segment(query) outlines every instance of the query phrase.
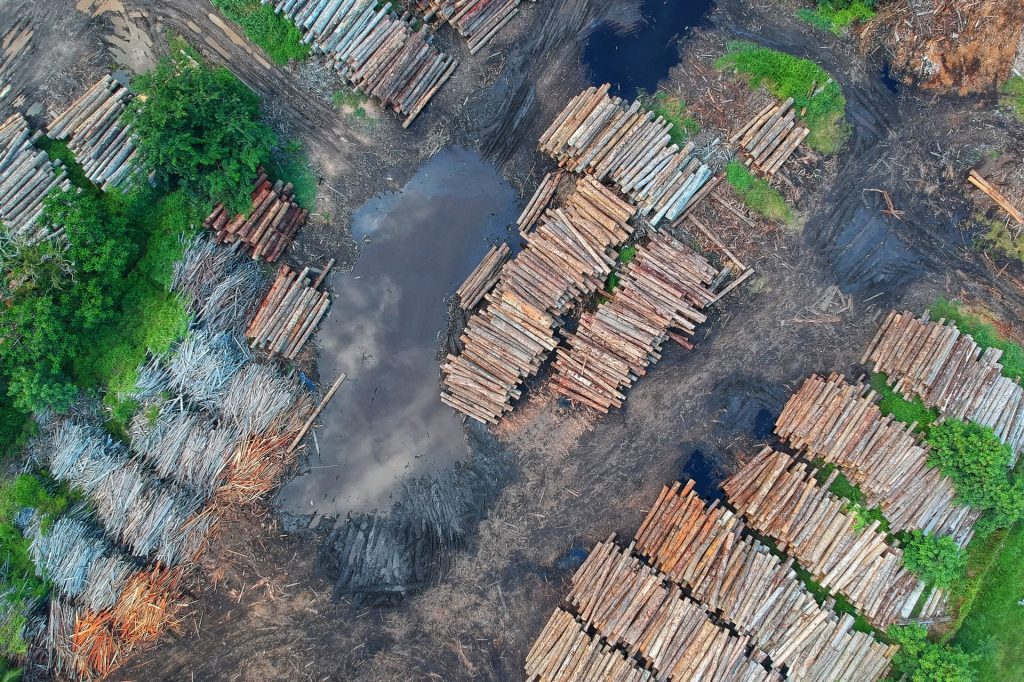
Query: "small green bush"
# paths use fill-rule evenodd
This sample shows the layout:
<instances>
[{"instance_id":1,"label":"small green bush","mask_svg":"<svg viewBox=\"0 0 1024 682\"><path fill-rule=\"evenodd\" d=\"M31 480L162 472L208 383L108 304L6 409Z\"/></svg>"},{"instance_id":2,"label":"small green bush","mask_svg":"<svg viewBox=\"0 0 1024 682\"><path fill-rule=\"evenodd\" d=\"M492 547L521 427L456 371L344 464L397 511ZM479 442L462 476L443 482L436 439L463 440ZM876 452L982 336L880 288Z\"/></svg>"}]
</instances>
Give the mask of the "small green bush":
<instances>
[{"instance_id":1,"label":"small green bush","mask_svg":"<svg viewBox=\"0 0 1024 682\"><path fill-rule=\"evenodd\" d=\"M726 179L734 189L741 200L752 210L772 220L789 224L794 220L794 213L781 194L776 190L765 180L757 177L741 162L734 160L727 165L726 172Z\"/></svg>"},{"instance_id":2,"label":"small green bush","mask_svg":"<svg viewBox=\"0 0 1024 682\"><path fill-rule=\"evenodd\" d=\"M806 142L813 148L827 154L836 153L850 136L851 128L844 118L846 101L841 88L822 68L813 62L744 41L731 41L728 46L727 53L715 62L717 68L734 70L748 79L751 89L763 85L779 99L792 97L797 115L807 126L810 131Z\"/></svg>"},{"instance_id":3,"label":"small green bush","mask_svg":"<svg viewBox=\"0 0 1024 682\"><path fill-rule=\"evenodd\" d=\"M903 549L903 559L905 566L930 585L945 589L963 576L967 566L967 553L949 536L938 536L918 530L914 530L906 534Z\"/></svg>"},{"instance_id":4,"label":"small green bush","mask_svg":"<svg viewBox=\"0 0 1024 682\"><path fill-rule=\"evenodd\" d=\"M892 666L897 675L892 679L900 679L899 675L905 675L908 682L972 682L976 679L973 668L976 658L957 647L931 642L928 638L926 628L917 624L905 626L890 626L887 633L892 642L899 645L900 649L893 658Z\"/></svg>"},{"instance_id":5,"label":"small green bush","mask_svg":"<svg viewBox=\"0 0 1024 682\"><path fill-rule=\"evenodd\" d=\"M297 26L283 15L275 13L271 5L262 3L258 0L212 0L213 4L218 8L230 19L239 25L250 39L262 48L276 64L285 65L291 60L303 61L310 53L310 46L302 43L302 36Z\"/></svg>"},{"instance_id":6,"label":"small green bush","mask_svg":"<svg viewBox=\"0 0 1024 682\"><path fill-rule=\"evenodd\" d=\"M272 179L292 183L294 188L294 195L298 204L307 209L312 210L315 206L319 188L318 178L310 168L307 157L300 142L292 141L273 153L267 169Z\"/></svg>"},{"instance_id":7,"label":"small green bush","mask_svg":"<svg viewBox=\"0 0 1024 682\"><path fill-rule=\"evenodd\" d=\"M1017 117L1022 122L1024 122L1024 77L1018 76L1012 76L1003 86L1001 90L1002 94L1001 101L1002 106L1009 108Z\"/></svg>"},{"instance_id":8,"label":"small green bush","mask_svg":"<svg viewBox=\"0 0 1024 682\"><path fill-rule=\"evenodd\" d=\"M906 424L916 424L915 430L927 434L931 427L939 418L938 409L926 407L920 397L915 397L913 401L909 401L889 387L885 373L874 373L870 380L870 387L880 396L879 407L882 413Z\"/></svg>"},{"instance_id":9,"label":"small green bush","mask_svg":"<svg viewBox=\"0 0 1024 682\"><path fill-rule=\"evenodd\" d=\"M685 102L681 98L674 97L665 92L658 91L655 95L644 102L645 107L657 115L665 119L672 127L669 133L673 142L681 147L687 140L700 132L700 124L692 117L687 115Z\"/></svg>"},{"instance_id":10,"label":"small green bush","mask_svg":"<svg viewBox=\"0 0 1024 682\"><path fill-rule=\"evenodd\" d=\"M634 259L637 253L637 247L634 245L623 247L619 253L618 260L619 265L626 265ZM609 293L613 292L618 286L620 282L618 271L613 270L609 275L606 281L604 289ZM603 303L607 300L602 296L598 303Z\"/></svg>"},{"instance_id":11,"label":"small green bush","mask_svg":"<svg viewBox=\"0 0 1024 682\"><path fill-rule=\"evenodd\" d=\"M865 21L875 17L874 0L818 0L815 9L803 8L796 10L797 17L809 24L832 33L838 36L844 35L852 24L858 21Z\"/></svg>"},{"instance_id":12,"label":"small green bush","mask_svg":"<svg viewBox=\"0 0 1024 682\"><path fill-rule=\"evenodd\" d=\"M1003 366L1002 375L1012 379L1024 379L1024 348L1017 344L1006 340L999 334L995 327L963 309L959 304L940 298L929 308L930 318L937 321L942 318L953 322L961 332L970 335L982 349L993 347L1003 351L1000 361Z\"/></svg>"}]
</instances>

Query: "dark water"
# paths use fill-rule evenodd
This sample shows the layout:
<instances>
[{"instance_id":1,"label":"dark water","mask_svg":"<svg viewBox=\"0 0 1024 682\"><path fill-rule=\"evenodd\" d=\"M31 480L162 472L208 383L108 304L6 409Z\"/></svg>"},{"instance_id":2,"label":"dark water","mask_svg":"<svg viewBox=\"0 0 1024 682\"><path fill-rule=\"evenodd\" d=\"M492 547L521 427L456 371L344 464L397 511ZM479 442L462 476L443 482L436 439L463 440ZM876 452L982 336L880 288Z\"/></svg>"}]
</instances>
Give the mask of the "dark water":
<instances>
[{"instance_id":1,"label":"dark water","mask_svg":"<svg viewBox=\"0 0 1024 682\"><path fill-rule=\"evenodd\" d=\"M883 66L881 77L883 84L894 94L899 94L902 83L893 75L891 65L887 60Z\"/></svg>"},{"instance_id":2,"label":"dark water","mask_svg":"<svg viewBox=\"0 0 1024 682\"><path fill-rule=\"evenodd\" d=\"M705 453L703 446L699 446L689 451L692 446L683 446L686 453L681 457L677 476L677 480L684 483L691 479L695 482L694 489L701 498L706 501L721 497L720 483L722 479L722 473L714 459Z\"/></svg>"},{"instance_id":3,"label":"dark water","mask_svg":"<svg viewBox=\"0 0 1024 682\"><path fill-rule=\"evenodd\" d=\"M589 550L581 545L573 545L569 550L556 561L555 567L561 571L574 571L580 567L584 562L589 554Z\"/></svg>"},{"instance_id":4,"label":"dark water","mask_svg":"<svg viewBox=\"0 0 1024 682\"><path fill-rule=\"evenodd\" d=\"M469 456L460 419L439 400L437 348L447 317L447 301L497 237L508 239L505 227L514 221L518 212L516 193L491 166L474 153L458 149L442 151L427 162L401 191L377 196L353 213L353 236L362 246L355 270L333 276L333 299L329 317L319 332L321 384L328 385L343 371L349 376L320 419L322 426L316 433L320 455L312 451L310 472L291 481L281 493L282 510L294 514L337 514L385 507L402 477L435 473L447 464Z\"/></svg>"},{"instance_id":5,"label":"dark water","mask_svg":"<svg viewBox=\"0 0 1024 682\"><path fill-rule=\"evenodd\" d=\"M712 0L641 0L642 22L628 32L623 32L620 27L612 24L602 24L591 35L584 50L584 61L589 66L593 84L612 83L611 93L629 99L635 98L640 90L653 94L657 85L680 60L677 42L690 28L699 24L712 6Z\"/></svg>"},{"instance_id":6,"label":"dark water","mask_svg":"<svg viewBox=\"0 0 1024 682\"><path fill-rule=\"evenodd\" d=\"M772 434L777 416L775 413L766 408L762 408L756 413L751 431L751 436L756 440L762 440L767 438Z\"/></svg>"}]
</instances>

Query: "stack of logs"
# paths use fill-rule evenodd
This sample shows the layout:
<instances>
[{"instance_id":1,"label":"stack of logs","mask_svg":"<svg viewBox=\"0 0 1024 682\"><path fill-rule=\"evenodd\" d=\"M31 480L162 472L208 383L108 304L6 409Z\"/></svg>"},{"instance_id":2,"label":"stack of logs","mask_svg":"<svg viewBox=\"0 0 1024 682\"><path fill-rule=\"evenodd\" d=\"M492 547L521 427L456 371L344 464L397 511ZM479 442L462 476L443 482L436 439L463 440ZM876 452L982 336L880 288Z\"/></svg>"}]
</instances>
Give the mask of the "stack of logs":
<instances>
[{"instance_id":1,"label":"stack of logs","mask_svg":"<svg viewBox=\"0 0 1024 682\"><path fill-rule=\"evenodd\" d=\"M824 484L818 484L813 477L816 472L786 454L766 448L723 485L730 502L755 530L776 538L782 551L789 550L822 586L843 593L877 627L884 629L898 620L911 596L916 600L917 578L903 567L902 551L887 544L885 535L878 531L879 521L872 521L867 527L858 529L859 521L855 514L845 511L845 502L827 490L839 473L835 470Z\"/></svg>"},{"instance_id":2,"label":"stack of logs","mask_svg":"<svg viewBox=\"0 0 1024 682\"><path fill-rule=\"evenodd\" d=\"M529 202L517 220L517 225L520 235L524 237L529 233L550 203L557 189L565 174L561 172L555 172L546 174Z\"/></svg>"},{"instance_id":3,"label":"stack of logs","mask_svg":"<svg viewBox=\"0 0 1024 682\"><path fill-rule=\"evenodd\" d=\"M495 285L500 275L501 269L510 256L511 248L504 242L498 247L491 247L483 259L467 278L455 293L459 298L461 307L465 310L472 310Z\"/></svg>"},{"instance_id":4,"label":"stack of logs","mask_svg":"<svg viewBox=\"0 0 1024 682\"><path fill-rule=\"evenodd\" d=\"M742 128L730 138L729 142L738 145L746 160L746 165L752 166L767 176L774 175L791 156L810 132L808 128L798 125L796 121L796 112L793 108L794 98L789 98L781 103L770 103Z\"/></svg>"},{"instance_id":5,"label":"stack of logs","mask_svg":"<svg viewBox=\"0 0 1024 682\"><path fill-rule=\"evenodd\" d=\"M31 243L49 236L46 231L32 228L43 210L42 201L53 188L70 189L71 184L60 161L52 162L46 153L33 147L29 122L20 114L14 114L0 125L0 221L6 226L8 234Z\"/></svg>"},{"instance_id":6,"label":"stack of logs","mask_svg":"<svg viewBox=\"0 0 1024 682\"><path fill-rule=\"evenodd\" d=\"M66 140L90 181L105 190L111 187L123 187L137 169L135 163L138 152L129 127L120 120L131 97L130 91L109 75L94 85L49 125L47 134L51 139Z\"/></svg>"},{"instance_id":7,"label":"stack of logs","mask_svg":"<svg viewBox=\"0 0 1024 682\"><path fill-rule=\"evenodd\" d=\"M635 536L636 551L669 579L689 589L691 596L742 634L750 634L755 645L767 653L775 666L785 665L795 679L846 680L874 680L883 675L895 648L877 643L870 635L850 630L854 620L849 616L836 618L831 598L820 607L793 570L793 559L782 560L746 532L745 526L734 514L715 502L707 507L693 490L693 480L684 485L677 483L665 487Z\"/></svg>"},{"instance_id":8,"label":"stack of logs","mask_svg":"<svg viewBox=\"0 0 1024 682\"><path fill-rule=\"evenodd\" d=\"M648 366L660 359L662 343L669 337L690 349L692 345L686 340L707 317L699 311L716 298L708 286L718 273L704 258L666 233L656 233L647 245L638 247L634 259L620 270L620 284L609 296L611 300L599 306L595 312L583 314L575 334L566 334L568 348L560 348L556 354L552 384L555 391L571 399L603 412L620 407L625 398L623 391L645 373ZM678 329L681 334L669 330Z\"/></svg>"},{"instance_id":9,"label":"stack of logs","mask_svg":"<svg viewBox=\"0 0 1024 682\"><path fill-rule=\"evenodd\" d=\"M640 215L649 216L650 224L655 225L663 218L674 220L683 212L694 196L712 175L711 170L691 153L694 145L688 142L682 150L675 144L670 144L672 124L641 108L639 101L629 105L621 99L608 97L609 84L597 88L590 88L571 100L540 139L540 149L557 159L560 166L576 173L590 173L602 181L609 181L638 205Z\"/></svg>"},{"instance_id":10,"label":"stack of logs","mask_svg":"<svg viewBox=\"0 0 1024 682\"><path fill-rule=\"evenodd\" d=\"M474 54L491 40L516 14L521 0L417 0L417 9L425 13L424 20L429 21L436 17L451 24L466 39L470 50L470 54Z\"/></svg>"},{"instance_id":11,"label":"stack of logs","mask_svg":"<svg viewBox=\"0 0 1024 682\"><path fill-rule=\"evenodd\" d=\"M634 213L634 209L592 178L581 178L562 208L547 211L534 231L527 235L525 248L503 266L497 285L484 299L490 304L471 318L461 339L464 349L458 356L449 355L442 369L444 380L443 401L455 409L484 423L494 423L511 408L511 401L520 397L519 384L537 372L544 359L556 347L555 330L563 323L561 318L572 304L602 287L615 262L615 250L629 238L633 228L627 223Z\"/></svg>"},{"instance_id":12,"label":"stack of logs","mask_svg":"<svg viewBox=\"0 0 1024 682\"><path fill-rule=\"evenodd\" d=\"M311 284L309 276L310 271L307 267L297 274L286 266L280 266L277 277L244 334L251 339L252 348L262 348L291 360L295 358L329 308L330 300L328 292L318 290L331 266L326 267Z\"/></svg>"},{"instance_id":13,"label":"stack of logs","mask_svg":"<svg viewBox=\"0 0 1024 682\"><path fill-rule=\"evenodd\" d=\"M811 459L819 459L837 465L863 492L868 506L881 508L894 531L918 529L940 535L949 535L961 546L967 546L980 512L956 503L956 491L952 480L942 475L937 468L928 465L928 446L920 442L912 427L882 415L874 394L861 382L851 386L840 375L832 374L827 380L815 375L809 378L790 399L777 420L776 433L795 447L806 451Z\"/></svg>"},{"instance_id":14,"label":"stack of logs","mask_svg":"<svg viewBox=\"0 0 1024 682\"><path fill-rule=\"evenodd\" d=\"M1015 464L1024 445L1024 392L1016 381L1002 375L1003 367L999 361L1003 351L993 347L982 349L969 335L961 333L955 325L919 319L907 312L899 313L892 311L879 330L862 359L862 364L873 363L875 371L885 373L892 388L909 399L919 396L927 406L937 408L944 417L972 421L992 428L1001 441L1007 444L1013 452L1011 466Z\"/></svg>"},{"instance_id":15,"label":"stack of logs","mask_svg":"<svg viewBox=\"0 0 1024 682\"><path fill-rule=\"evenodd\" d=\"M641 668L623 653L602 642L600 636L588 634L583 625L567 612L561 609L556 609L528 653L525 666L527 682L587 682L593 680L612 682L651 682L656 679L653 673Z\"/></svg>"},{"instance_id":16,"label":"stack of logs","mask_svg":"<svg viewBox=\"0 0 1024 682\"><path fill-rule=\"evenodd\" d=\"M282 12L299 27L305 41L330 58L336 71L357 90L406 116L402 127L408 127L455 70L459 62L434 48L429 39L426 27L414 30L409 13L399 16L393 11L391 1L379 6L375 0L261 0L264 4L271 2L277 12Z\"/></svg>"},{"instance_id":17,"label":"stack of logs","mask_svg":"<svg viewBox=\"0 0 1024 682\"><path fill-rule=\"evenodd\" d=\"M292 183L284 184L279 180L273 184L262 171L255 182L255 189L252 195L252 212L247 216L239 213L232 218L223 204L218 204L204 222L205 227L214 231L217 243L240 243L244 251L254 259L262 259L271 263L276 262L306 220L309 213L295 202Z\"/></svg>"}]
</instances>

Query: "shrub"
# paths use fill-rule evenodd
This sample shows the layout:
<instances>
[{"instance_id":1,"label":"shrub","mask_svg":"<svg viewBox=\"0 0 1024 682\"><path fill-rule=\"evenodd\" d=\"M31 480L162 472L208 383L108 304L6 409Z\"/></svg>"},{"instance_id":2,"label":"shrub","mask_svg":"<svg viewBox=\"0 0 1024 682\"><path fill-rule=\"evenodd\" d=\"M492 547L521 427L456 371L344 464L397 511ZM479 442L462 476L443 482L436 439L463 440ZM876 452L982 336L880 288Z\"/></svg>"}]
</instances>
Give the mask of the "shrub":
<instances>
[{"instance_id":1,"label":"shrub","mask_svg":"<svg viewBox=\"0 0 1024 682\"><path fill-rule=\"evenodd\" d=\"M893 658L893 669L898 673L904 675L909 682L972 682L976 679L973 668L976 658L957 647L939 644L928 640L926 627L918 625L899 626L893 625L887 631L888 637L901 647ZM900 679L897 674L894 679Z\"/></svg>"},{"instance_id":2,"label":"shrub","mask_svg":"<svg viewBox=\"0 0 1024 682\"><path fill-rule=\"evenodd\" d=\"M875 372L870 379L870 387L880 396L879 407L882 413L906 424L917 424L915 430L925 433L929 432L931 425L940 419L938 409L926 407L920 397L916 396L913 401L909 401L889 387L887 383L887 375Z\"/></svg>"},{"instance_id":3,"label":"shrub","mask_svg":"<svg viewBox=\"0 0 1024 682\"><path fill-rule=\"evenodd\" d=\"M1024 378L1024 348L1017 344L1003 338L994 326L964 310L959 304L940 298L928 308L932 320L944 318L953 322L962 333L969 334L982 349L993 347L1003 351L1000 361L1003 366L1002 375L1014 379Z\"/></svg>"},{"instance_id":4,"label":"shrub","mask_svg":"<svg viewBox=\"0 0 1024 682\"><path fill-rule=\"evenodd\" d=\"M915 530L907 534L903 547L903 559L905 566L930 585L945 589L964 575L967 562L967 553L949 536L938 536Z\"/></svg>"},{"instance_id":5,"label":"shrub","mask_svg":"<svg viewBox=\"0 0 1024 682\"><path fill-rule=\"evenodd\" d=\"M734 70L748 78L751 87L755 88L763 84L777 97L784 99L792 97L797 115L811 130L806 142L813 148L828 154L838 151L849 137L851 128L844 119L846 100L839 85L820 67L813 62L747 42L735 41L729 43L727 53L716 61L717 68Z\"/></svg>"},{"instance_id":6,"label":"shrub","mask_svg":"<svg viewBox=\"0 0 1024 682\"><path fill-rule=\"evenodd\" d=\"M757 177L741 162L734 160L727 165L726 172L726 179L735 190L740 199L752 210L772 220L785 223L791 223L794 218L794 213L781 194L776 190L765 180Z\"/></svg>"},{"instance_id":7,"label":"shrub","mask_svg":"<svg viewBox=\"0 0 1024 682\"><path fill-rule=\"evenodd\" d=\"M838 36L845 34L849 26L856 22L870 19L875 16L874 7L874 0L818 0L817 5L814 9L803 8L796 11L797 17L814 26L823 30L829 31Z\"/></svg>"},{"instance_id":8,"label":"shrub","mask_svg":"<svg viewBox=\"0 0 1024 682\"><path fill-rule=\"evenodd\" d=\"M296 25L282 15L275 13L272 6L268 4L261 4L259 0L212 0L213 4L217 7L230 19L242 27L247 36L267 53L276 64L285 65L292 59L301 61L307 58L310 52L310 46L302 43L302 36Z\"/></svg>"}]
</instances>

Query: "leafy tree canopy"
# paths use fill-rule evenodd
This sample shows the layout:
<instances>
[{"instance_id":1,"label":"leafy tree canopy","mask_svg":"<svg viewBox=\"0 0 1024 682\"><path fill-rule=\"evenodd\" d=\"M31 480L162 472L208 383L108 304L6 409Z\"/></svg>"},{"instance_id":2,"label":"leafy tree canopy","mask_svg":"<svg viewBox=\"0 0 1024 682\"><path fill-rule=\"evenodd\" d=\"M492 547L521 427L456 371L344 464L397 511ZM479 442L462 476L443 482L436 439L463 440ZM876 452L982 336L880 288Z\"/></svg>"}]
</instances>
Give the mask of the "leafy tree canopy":
<instances>
[{"instance_id":1,"label":"leafy tree canopy","mask_svg":"<svg viewBox=\"0 0 1024 682\"><path fill-rule=\"evenodd\" d=\"M938 536L915 530L909 533L903 548L903 560L905 565L929 584L942 588L948 588L954 581L963 576L967 562L967 553L949 536Z\"/></svg>"},{"instance_id":2,"label":"leafy tree canopy","mask_svg":"<svg viewBox=\"0 0 1024 682\"><path fill-rule=\"evenodd\" d=\"M973 668L975 657L958 648L928 641L926 628L918 625L909 626L891 626L887 632L890 639L901 647L893 659L893 668L911 682L973 682L976 678ZM899 674L893 679L899 679Z\"/></svg>"}]
</instances>

